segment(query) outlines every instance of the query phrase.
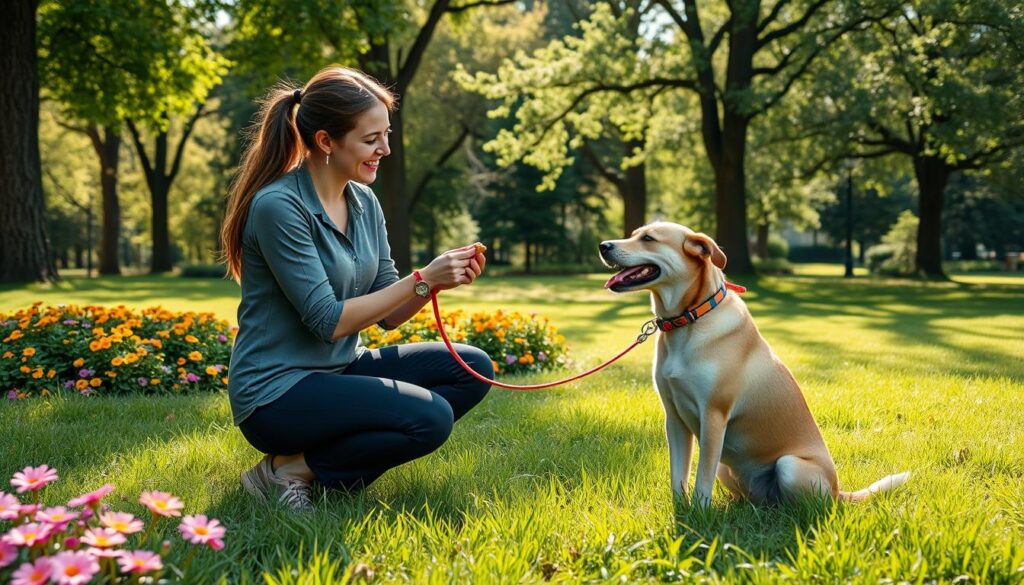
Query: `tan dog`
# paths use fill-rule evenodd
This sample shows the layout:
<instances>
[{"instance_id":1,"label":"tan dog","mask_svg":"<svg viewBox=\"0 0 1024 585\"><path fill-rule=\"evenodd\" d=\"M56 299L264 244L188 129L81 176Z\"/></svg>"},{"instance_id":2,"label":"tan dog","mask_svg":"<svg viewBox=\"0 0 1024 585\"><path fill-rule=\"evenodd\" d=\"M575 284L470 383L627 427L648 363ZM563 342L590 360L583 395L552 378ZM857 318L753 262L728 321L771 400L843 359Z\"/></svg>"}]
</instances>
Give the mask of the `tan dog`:
<instances>
[{"instance_id":1,"label":"tan dog","mask_svg":"<svg viewBox=\"0 0 1024 585\"><path fill-rule=\"evenodd\" d=\"M731 492L757 503L769 503L810 495L827 495L853 501L863 500L872 493L893 488L906 481L908 473L889 476L858 492L840 492L834 463L794 377L761 336L742 298L724 289L726 257L712 238L677 224L658 222L637 229L629 239L601 242L601 259L610 267L623 269L604 285L615 293L650 290L653 308L663 332L658 337L653 378L665 409L672 487L679 496L685 496L694 435L698 440L699 454L693 502L708 506L716 475Z\"/></svg>"}]
</instances>

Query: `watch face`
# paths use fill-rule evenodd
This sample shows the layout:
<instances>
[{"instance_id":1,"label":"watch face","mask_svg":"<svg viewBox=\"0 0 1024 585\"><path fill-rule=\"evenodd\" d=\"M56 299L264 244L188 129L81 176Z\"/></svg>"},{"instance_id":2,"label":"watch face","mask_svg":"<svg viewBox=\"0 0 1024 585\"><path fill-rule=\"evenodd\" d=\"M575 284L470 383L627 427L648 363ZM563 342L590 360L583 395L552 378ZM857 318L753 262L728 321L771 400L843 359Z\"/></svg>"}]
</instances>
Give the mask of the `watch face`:
<instances>
[{"instance_id":1,"label":"watch face","mask_svg":"<svg viewBox=\"0 0 1024 585\"><path fill-rule=\"evenodd\" d=\"M415 284L415 288L414 290L416 294L422 297L428 297L430 290L429 286L425 281L420 281Z\"/></svg>"}]
</instances>

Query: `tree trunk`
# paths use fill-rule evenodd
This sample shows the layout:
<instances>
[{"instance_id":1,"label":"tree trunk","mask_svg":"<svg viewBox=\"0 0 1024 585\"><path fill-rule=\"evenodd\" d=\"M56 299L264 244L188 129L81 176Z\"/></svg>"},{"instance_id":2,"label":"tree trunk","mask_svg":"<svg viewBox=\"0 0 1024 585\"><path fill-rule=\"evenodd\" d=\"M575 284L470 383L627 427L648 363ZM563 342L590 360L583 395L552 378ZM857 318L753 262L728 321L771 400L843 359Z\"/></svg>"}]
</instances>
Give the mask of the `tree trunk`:
<instances>
[{"instance_id":1,"label":"tree trunk","mask_svg":"<svg viewBox=\"0 0 1024 585\"><path fill-rule=\"evenodd\" d=\"M172 271L173 267L171 255L168 222L168 197L171 183L161 176L150 183L151 204L152 208L151 220L152 252L150 272L155 274Z\"/></svg>"},{"instance_id":2,"label":"tree trunk","mask_svg":"<svg viewBox=\"0 0 1024 585\"><path fill-rule=\"evenodd\" d=\"M120 275L119 253L120 213L117 189L119 155L121 140L119 131L109 127L104 127L102 137L94 127L91 131L93 143L100 160L103 219L101 234L100 264L99 271L101 275Z\"/></svg>"},{"instance_id":3,"label":"tree trunk","mask_svg":"<svg viewBox=\"0 0 1024 585\"><path fill-rule=\"evenodd\" d=\"M917 272L929 278L946 278L942 266L941 243L941 216L944 203L944 191L952 170L944 161L934 157L921 157L914 160L915 174L919 189L919 225L917 237L917 247L915 260Z\"/></svg>"},{"instance_id":4,"label":"tree trunk","mask_svg":"<svg viewBox=\"0 0 1024 585\"><path fill-rule=\"evenodd\" d=\"M736 121L730 129L727 114L725 130L723 134L724 142L721 162L715 169L715 189L716 241L728 258L728 271L732 274L753 274L754 270L749 250L746 224L747 220L744 165L746 130L746 121Z\"/></svg>"},{"instance_id":5,"label":"tree trunk","mask_svg":"<svg viewBox=\"0 0 1024 585\"><path fill-rule=\"evenodd\" d=\"M756 239L756 255L762 260L768 259L768 248L769 226L767 221L762 221L757 226Z\"/></svg>"},{"instance_id":6,"label":"tree trunk","mask_svg":"<svg viewBox=\"0 0 1024 585\"><path fill-rule=\"evenodd\" d=\"M36 2L32 0L16 0L7 4L6 15L0 27L0 124L4 132L0 147L0 211L0 282L54 281L59 278L51 253L45 225L45 204L42 187L38 138L39 100L36 47Z\"/></svg>"},{"instance_id":7,"label":"tree trunk","mask_svg":"<svg viewBox=\"0 0 1024 585\"><path fill-rule=\"evenodd\" d=\"M646 187L645 164L641 164L629 168L624 171L623 188L620 192L624 202L624 237L628 238L633 231L646 223L647 185ZM632 156L634 151L643 149L645 145L644 140L634 140L624 143L624 156Z\"/></svg>"}]
</instances>

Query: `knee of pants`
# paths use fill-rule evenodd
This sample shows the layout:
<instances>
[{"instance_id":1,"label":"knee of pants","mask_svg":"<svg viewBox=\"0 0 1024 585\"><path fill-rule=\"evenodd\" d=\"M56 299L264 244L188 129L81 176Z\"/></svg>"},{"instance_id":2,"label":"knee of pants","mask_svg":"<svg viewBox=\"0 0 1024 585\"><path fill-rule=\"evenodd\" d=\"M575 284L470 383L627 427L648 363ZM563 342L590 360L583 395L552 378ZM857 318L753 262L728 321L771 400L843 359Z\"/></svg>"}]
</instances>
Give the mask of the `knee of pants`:
<instances>
[{"instance_id":1,"label":"knee of pants","mask_svg":"<svg viewBox=\"0 0 1024 585\"><path fill-rule=\"evenodd\" d=\"M472 367L474 371L487 378L493 379L494 375L494 370L493 363L489 355L481 349L471 346L467 346L464 350L460 349L459 353L465 362ZM481 399L489 390L492 386L485 382L480 381L466 373L466 379L465 386L479 392Z\"/></svg>"},{"instance_id":2,"label":"knee of pants","mask_svg":"<svg viewBox=\"0 0 1024 585\"><path fill-rule=\"evenodd\" d=\"M451 406L443 399L435 395L435 401L431 404L431 408L424 410L419 419L419 430L413 435L426 454L440 447L448 438L452 432L454 421L454 416Z\"/></svg>"}]
</instances>

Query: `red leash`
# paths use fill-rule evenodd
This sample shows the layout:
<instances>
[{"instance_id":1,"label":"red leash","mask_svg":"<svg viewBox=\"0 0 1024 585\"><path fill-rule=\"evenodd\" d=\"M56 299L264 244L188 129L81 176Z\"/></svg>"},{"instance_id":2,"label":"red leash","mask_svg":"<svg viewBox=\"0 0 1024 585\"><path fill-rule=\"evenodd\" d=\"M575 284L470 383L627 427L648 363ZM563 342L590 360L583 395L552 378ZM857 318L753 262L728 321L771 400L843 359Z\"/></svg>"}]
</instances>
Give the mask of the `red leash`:
<instances>
[{"instance_id":1,"label":"red leash","mask_svg":"<svg viewBox=\"0 0 1024 585\"><path fill-rule=\"evenodd\" d=\"M606 362L580 374L565 379L547 383L530 385L514 385L504 383L484 377L471 368L457 353L447 335L439 310L436 291L431 291L431 299L436 323L441 336L452 357L469 373L477 379L492 385L512 390L527 391L538 390L567 383L584 377L603 369L623 356L645 340L657 330L654 319L647 321L642 325L641 332L632 344Z\"/></svg>"},{"instance_id":2,"label":"red leash","mask_svg":"<svg viewBox=\"0 0 1024 585\"><path fill-rule=\"evenodd\" d=\"M504 383L484 377L478 373L462 359L452 345L445 330L443 321L441 317L437 300L437 291L431 291L431 300L437 326L444 343L452 356L460 366L478 380L500 387L512 390L527 391L538 390L563 384L583 378L604 368L620 358L644 341L659 328L656 324L657 319L652 319L644 323L636 340L629 346L606 362L580 374L561 380L547 383L530 385L514 385ZM742 293L746 291L744 287L726 282L725 287L738 293Z\"/></svg>"}]
</instances>

